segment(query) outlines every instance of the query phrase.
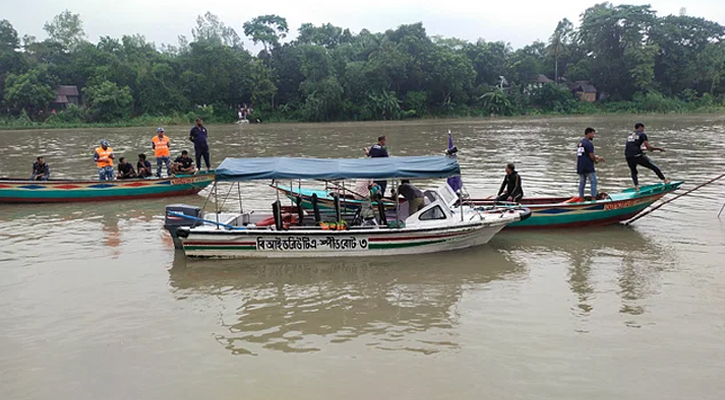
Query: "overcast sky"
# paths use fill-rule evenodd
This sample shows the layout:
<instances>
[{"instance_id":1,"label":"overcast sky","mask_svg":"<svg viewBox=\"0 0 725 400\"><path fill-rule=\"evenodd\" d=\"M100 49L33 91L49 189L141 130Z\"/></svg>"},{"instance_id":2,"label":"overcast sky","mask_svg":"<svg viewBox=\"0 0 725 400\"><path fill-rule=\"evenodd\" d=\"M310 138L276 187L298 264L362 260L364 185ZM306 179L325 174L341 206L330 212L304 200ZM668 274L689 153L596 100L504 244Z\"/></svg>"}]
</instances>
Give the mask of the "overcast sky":
<instances>
[{"instance_id":1,"label":"overcast sky","mask_svg":"<svg viewBox=\"0 0 725 400\"><path fill-rule=\"evenodd\" d=\"M157 44L165 43L176 44L178 34L189 36L197 16L210 11L243 36L242 23L260 14L277 14L286 18L290 28L290 36L295 36L300 25L307 22L317 25L328 22L358 32L363 28L376 32L408 23L422 21L429 35L453 36L473 41L479 38L509 42L515 49L537 40L547 40L559 20L566 17L576 24L581 13L596 1L567 0L549 1L517 0L499 1L463 0L369 0L354 2L335 0L288 0L246 1L214 0L195 1L181 0L0 0L0 19L8 19L21 35L30 34L42 39L46 36L42 28L44 22L66 9L81 15L88 38L95 43L100 36L120 37L125 34L141 34ZM725 25L725 0L652 0L648 2L661 15L678 14L681 7L686 7L687 15L707 18ZM645 0L625 2L623 4L647 4ZM246 48L252 48L251 41L243 38Z\"/></svg>"}]
</instances>

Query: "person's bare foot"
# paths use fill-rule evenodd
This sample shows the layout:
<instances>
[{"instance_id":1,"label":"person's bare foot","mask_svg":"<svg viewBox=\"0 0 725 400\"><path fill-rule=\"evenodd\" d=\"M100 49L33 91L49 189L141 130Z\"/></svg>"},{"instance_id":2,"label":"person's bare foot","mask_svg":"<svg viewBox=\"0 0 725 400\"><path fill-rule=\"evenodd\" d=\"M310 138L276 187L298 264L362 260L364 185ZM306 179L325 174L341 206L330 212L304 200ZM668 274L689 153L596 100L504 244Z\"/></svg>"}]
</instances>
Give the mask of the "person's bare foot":
<instances>
[{"instance_id":1,"label":"person's bare foot","mask_svg":"<svg viewBox=\"0 0 725 400\"><path fill-rule=\"evenodd\" d=\"M635 185L635 191L638 192L640 191L640 189L639 185Z\"/></svg>"},{"instance_id":2,"label":"person's bare foot","mask_svg":"<svg viewBox=\"0 0 725 400\"><path fill-rule=\"evenodd\" d=\"M665 179L664 182L664 184L669 184L670 183L669 179Z\"/></svg>"}]
</instances>

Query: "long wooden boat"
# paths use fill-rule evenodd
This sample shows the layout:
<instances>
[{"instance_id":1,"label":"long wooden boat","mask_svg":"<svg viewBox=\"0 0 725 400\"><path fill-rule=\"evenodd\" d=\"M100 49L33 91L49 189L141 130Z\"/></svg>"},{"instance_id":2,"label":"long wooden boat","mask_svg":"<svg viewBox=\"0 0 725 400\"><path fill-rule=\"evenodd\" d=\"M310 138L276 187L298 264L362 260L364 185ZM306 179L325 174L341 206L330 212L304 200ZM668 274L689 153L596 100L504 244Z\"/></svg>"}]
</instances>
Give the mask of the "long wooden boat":
<instances>
[{"instance_id":1,"label":"long wooden boat","mask_svg":"<svg viewBox=\"0 0 725 400\"><path fill-rule=\"evenodd\" d=\"M528 219L510 224L506 229L540 229L600 226L615 224L630 219L666 195L678 189L683 181L666 184L661 183L641 187L639 193L632 188L608 195L608 198L595 201L584 201L567 197L525 198L519 203L532 211L532 216ZM291 189L290 187L276 186L279 191L290 199L294 200L299 196L302 200L303 207L308 209L312 208L312 197L316 196L320 208L331 208L333 203L332 191L309 189ZM356 210L361 205L360 201L350 197L341 197L340 203L349 210ZM496 204L493 200L472 198L465 202L475 206L488 206ZM383 201L387 208L394 208L394 199L387 199Z\"/></svg>"},{"instance_id":2,"label":"long wooden boat","mask_svg":"<svg viewBox=\"0 0 725 400\"><path fill-rule=\"evenodd\" d=\"M179 175L161 179L136 179L105 181L62 180L35 181L0 178L0 203L34 203L102 201L166 197L196 194L214 181L214 172L208 172L195 175Z\"/></svg>"},{"instance_id":3,"label":"long wooden boat","mask_svg":"<svg viewBox=\"0 0 725 400\"><path fill-rule=\"evenodd\" d=\"M272 214L260 212L216 213L204 219L198 208L182 205L168 205L166 212L166 225L177 247L190 257L231 258L290 258L351 256L360 257L430 253L460 249L484 244L508 224L527 218L531 213L526 208L461 205L455 193L447 184L429 193L431 201L422 209L411 215L403 215L391 223L386 223L384 217L346 220L337 214L332 221L320 220L299 208L295 218L288 220L280 211L280 202L275 202ZM217 170L216 182L231 182L274 179L358 179L363 176L375 178L443 178L461 173L455 158L440 156L436 157L409 157L354 159L303 159L281 158L225 159Z\"/></svg>"}]
</instances>

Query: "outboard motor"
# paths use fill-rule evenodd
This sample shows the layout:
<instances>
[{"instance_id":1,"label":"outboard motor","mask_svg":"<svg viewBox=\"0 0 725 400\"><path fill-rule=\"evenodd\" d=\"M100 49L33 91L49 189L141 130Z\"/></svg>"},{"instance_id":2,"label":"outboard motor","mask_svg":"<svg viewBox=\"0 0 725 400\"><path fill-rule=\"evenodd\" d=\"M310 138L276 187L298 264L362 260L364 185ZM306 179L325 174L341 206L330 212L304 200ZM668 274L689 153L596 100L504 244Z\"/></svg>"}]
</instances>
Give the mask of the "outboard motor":
<instances>
[{"instance_id":1,"label":"outboard motor","mask_svg":"<svg viewBox=\"0 0 725 400\"><path fill-rule=\"evenodd\" d=\"M173 240L176 249L182 249L182 244L177 233L178 227L188 227L190 228L202 225L202 213L200 207L182 204L166 205L165 220L164 228L168 230ZM192 218L185 218L180 216L172 215L175 213L182 214Z\"/></svg>"}]
</instances>

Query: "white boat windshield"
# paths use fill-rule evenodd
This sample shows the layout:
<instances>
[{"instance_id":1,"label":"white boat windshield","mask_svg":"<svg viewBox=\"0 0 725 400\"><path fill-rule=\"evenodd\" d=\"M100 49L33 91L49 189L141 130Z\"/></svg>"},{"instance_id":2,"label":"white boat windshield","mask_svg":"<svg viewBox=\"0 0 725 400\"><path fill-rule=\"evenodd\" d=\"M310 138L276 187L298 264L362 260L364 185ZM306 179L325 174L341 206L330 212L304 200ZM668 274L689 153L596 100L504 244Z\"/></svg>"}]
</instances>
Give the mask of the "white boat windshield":
<instances>
[{"instance_id":1,"label":"white boat windshield","mask_svg":"<svg viewBox=\"0 0 725 400\"><path fill-rule=\"evenodd\" d=\"M458 200L459 200L457 195L450 186L446 183L438 188L436 192L444 204L448 205L449 207L453 207Z\"/></svg>"}]
</instances>

